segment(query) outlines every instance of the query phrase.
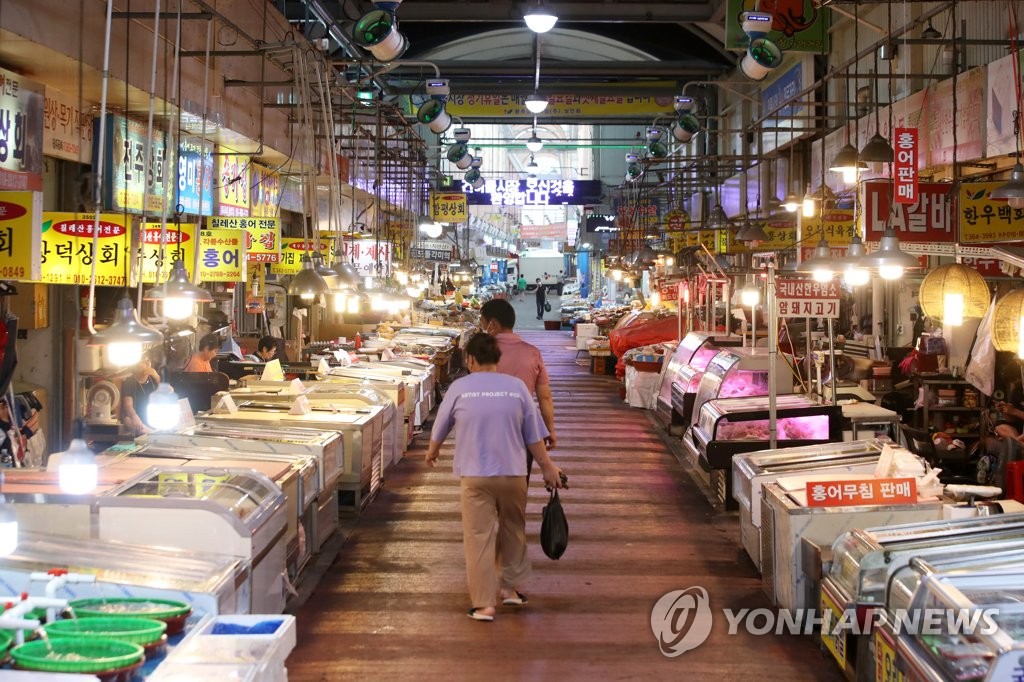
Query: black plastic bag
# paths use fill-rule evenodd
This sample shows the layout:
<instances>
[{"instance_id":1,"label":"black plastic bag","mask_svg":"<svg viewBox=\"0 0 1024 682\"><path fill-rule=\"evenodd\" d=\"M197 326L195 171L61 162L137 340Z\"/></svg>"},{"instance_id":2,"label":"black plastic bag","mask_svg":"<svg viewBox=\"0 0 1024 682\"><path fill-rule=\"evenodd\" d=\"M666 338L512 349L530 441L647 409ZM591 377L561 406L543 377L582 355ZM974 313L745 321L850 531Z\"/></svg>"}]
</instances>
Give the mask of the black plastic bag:
<instances>
[{"instance_id":1,"label":"black plastic bag","mask_svg":"<svg viewBox=\"0 0 1024 682\"><path fill-rule=\"evenodd\" d=\"M558 560L564 553L568 545L569 535L568 523L556 489L551 491L551 495L548 504L542 509L542 522L540 534L541 546L545 555L551 559Z\"/></svg>"},{"instance_id":2,"label":"black plastic bag","mask_svg":"<svg viewBox=\"0 0 1024 682\"><path fill-rule=\"evenodd\" d=\"M546 312L551 312L551 310L552 308L550 303L546 302L545 301L544 308Z\"/></svg>"}]
</instances>

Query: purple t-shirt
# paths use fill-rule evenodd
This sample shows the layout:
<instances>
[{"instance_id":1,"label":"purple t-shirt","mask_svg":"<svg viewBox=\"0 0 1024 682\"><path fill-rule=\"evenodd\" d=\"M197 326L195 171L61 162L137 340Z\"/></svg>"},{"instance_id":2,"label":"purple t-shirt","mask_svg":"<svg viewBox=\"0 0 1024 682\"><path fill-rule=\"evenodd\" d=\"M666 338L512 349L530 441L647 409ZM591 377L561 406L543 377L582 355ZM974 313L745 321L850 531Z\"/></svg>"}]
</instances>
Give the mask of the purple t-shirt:
<instances>
[{"instance_id":1,"label":"purple t-shirt","mask_svg":"<svg viewBox=\"0 0 1024 682\"><path fill-rule=\"evenodd\" d=\"M518 378L496 372L478 372L458 379L451 384L437 412L431 435L432 441L443 441L452 429L457 426L455 453L453 471L458 476L527 476L524 446L543 440L548 434L535 404L524 383Z\"/></svg>"}]
</instances>

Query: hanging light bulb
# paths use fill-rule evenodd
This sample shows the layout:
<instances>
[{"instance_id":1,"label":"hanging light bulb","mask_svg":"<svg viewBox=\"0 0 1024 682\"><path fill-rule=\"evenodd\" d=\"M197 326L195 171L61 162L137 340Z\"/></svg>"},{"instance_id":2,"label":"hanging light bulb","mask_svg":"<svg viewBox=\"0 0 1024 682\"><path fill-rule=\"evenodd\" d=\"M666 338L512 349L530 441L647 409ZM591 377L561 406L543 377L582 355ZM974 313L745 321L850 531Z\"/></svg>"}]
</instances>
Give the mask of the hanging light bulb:
<instances>
[{"instance_id":1,"label":"hanging light bulb","mask_svg":"<svg viewBox=\"0 0 1024 682\"><path fill-rule=\"evenodd\" d=\"M180 421L181 413L178 396L168 382L162 382L150 396L147 408L147 423L154 429L160 431L170 430L176 427Z\"/></svg>"},{"instance_id":2,"label":"hanging light bulb","mask_svg":"<svg viewBox=\"0 0 1024 682\"><path fill-rule=\"evenodd\" d=\"M901 278L905 269L921 267L918 259L900 249L898 238L891 226L887 226L880 240L878 249L864 256L861 260L864 267L876 268L883 279L892 280Z\"/></svg>"},{"instance_id":3,"label":"hanging light bulb","mask_svg":"<svg viewBox=\"0 0 1024 682\"><path fill-rule=\"evenodd\" d=\"M359 296L352 294L347 297L346 304L346 308L345 312L349 314L356 314L360 313L361 307L361 300Z\"/></svg>"},{"instance_id":4,"label":"hanging light bulb","mask_svg":"<svg viewBox=\"0 0 1024 682\"><path fill-rule=\"evenodd\" d=\"M741 290L740 297L742 306L751 307L757 306L760 302L760 293L756 286L748 285Z\"/></svg>"},{"instance_id":5,"label":"hanging light bulb","mask_svg":"<svg viewBox=\"0 0 1024 682\"><path fill-rule=\"evenodd\" d=\"M727 229L731 226L729 219L720 203L716 203L711 210L707 223L707 229Z\"/></svg>"},{"instance_id":6,"label":"hanging light bulb","mask_svg":"<svg viewBox=\"0 0 1024 682\"><path fill-rule=\"evenodd\" d=\"M543 113L548 105L548 100L536 93L534 93L525 99L525 105L530 113L537 114Z\"/></svg>"},{"instance_id":7,"label":"hanging light bulb","mask_svg":"<svg viewBox=\"0 0 1024 682\"><path fill-rule=\"evenodd\" d=\"M815 213L815 200L811 192L809 184L802 200L802 217L814 217Z\"/></svg>"},{"instance_id":8,"label":"hanging light bulb","mask_svg":"<svg viewBox=\"0 0 1024 682\"><path fill-rule=\"evenodd\" d=\"M807 260L800 263L797 268L797 272L810 273L815 281L822 282L828 282L833 278L834 272L835 260L832 255L827 240L822 236L813 253L812 257Z\"/></svg>"},{"instance_id":9,"label":"hanging light bulb","mask_svg":"<svg viewBox=\"0 0 1024 682\"><path fill-rule=\"evenodd\" d=\"M964 295L959 292L947 292L944 294L943 309L943 323L953 326L959 326L963 324L964 316Z\"/></svg>"},{"instance_id":10,"label":"hanging light bulb","mask_svg":"<svg viewBox=\"0 0 1024 682\"><path fill-rule=\"evenodd\" d=\"M67 450L60 454L58 473L59 484L62 491L69 494L78 495L88 494L96 488L98 477L98 470L94 454L89 448L84 440L80 438L73 438Z\"/></svg>"},{"instance_id":11,"label":"hanging light bulb","mask_svg":"<svg viewBox=\"0 0 1024 682\"><path fill-rule=\"evenodd\" d=\"M162 301L162 308L164 316L170 319L180 320L191 316L195 304L213 302L212 294L207 290L192 283L186 270L184 262L180 259L176 259L172 265L167 281L162 285L153 287L146 294L143 300Z\"/></svg>"},{"instance_id":12,"label":"hanging light bulb","mask_svg":"<svg viewBox=\"0 0 1024 682\"><path fill-rule=\"evenodd\" d=\"M1007 182L994 189L991 193L991 199L1005 199L1011 208L1024 208L1024 166L1018 161L1014 166L1011 172L1011 179Z\"/></svg>"},{"instance_id":13,"label":"hanging light bulb","mask_svg":"<svg viewBox=\"0 0 1024 682\"><path fill-rule=\"evenodd\" d=\"M798 211L801 207L801 200L791 191L781 203L781 208L787 212L794 213Z\"/></svg>"},{"instance_id":14,"label":"hanging light bulb","mask_svg":"<svg viewBox=\"0 0 1024 682\"><path fill-rule=\"evenodd\" d=\"M526 144L527 149L531 152L534 153L540 152L544 146L544 142L537 135L535 130L533 134L529 139Z\"/></svg>"},{"instance_id":15,"label":"hanging light bulb","mask_svg":"<svg viewBox=\"0 0 1024 682\"><path fill-rule=\"evenodd\" d=\"M862 286L868 283L871 278L871 274L869 270L861 265L861 258L866 252L859 234L855 234L848 249L846 258L840 263L843 279L847 286L852 287Z\"/></svg>"},{"instance_id":16,"label":"hanging light bulb","mask_svg":"<svg viewBox=\"0 0 1024 682\"><path fill-rule=\"evenodd\" d=\"M524 15L524 19L529 29L536 33L545 33L551 30L557 22L557 16L550 11L542 2L538 2L535 6L531 7Z\"/></svg>"},{"instance_id":17,"label":"hanging light bulb","mask_svg":"<svg viewBox=\"0 0 1024 682\"><path fill-rule=\"evenodd\" d=\"M96 346L106 346L108 362L116 366L126 366L137 364L141 359L144 344L160 343L163 339L163 334L145 325L139 319L132 301L126 297L118 302L112 324L96 333L90 338L89 345Z\"/></svg>"},{"instance_id":18,"label":"hanging light bulb","mask_svg":"<svg viewBox=\"0 0 1024 682\"><path fill-rule=\"evenodd\" d=\"M312 259L309 253L304 253L301 258L301 269L293 278L288 288L289 295L298 296L305 301L312 301L317 296L329 291L328 285L324 278L315 270Z\"/></svg>"}]
</instances>

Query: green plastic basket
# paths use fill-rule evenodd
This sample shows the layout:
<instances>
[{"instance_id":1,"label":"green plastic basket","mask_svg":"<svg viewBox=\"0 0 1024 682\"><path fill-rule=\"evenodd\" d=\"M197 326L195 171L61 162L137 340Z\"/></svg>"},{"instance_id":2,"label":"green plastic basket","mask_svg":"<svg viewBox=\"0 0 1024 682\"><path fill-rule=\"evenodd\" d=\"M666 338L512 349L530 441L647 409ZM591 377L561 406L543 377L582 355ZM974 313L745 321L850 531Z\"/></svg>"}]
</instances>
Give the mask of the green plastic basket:
<instances>
[{"instance_id":1,"label":"green plastic basket","mask_svg":"<svg viewBox=\"0 0 1024 682\"><path fill-rule=\"evenodd\" d=\"M101 638L115 639L140 645L144 647L160 640L167 628L167 624L159 620L145 618L110 616L99 616L86 618L61 620L47 625L44 628L51 640L64 637Z\"/></svg>"},{"instance_id":2,"label":"green plastic basket","mask_svg":"<svg viewBox=\"0 0 1024 682\"><path fill-rule=\"evenodd\" d=\"M0 630L0 660L2 660L7 650L14 640L14 635L10 631Z\"/></svg>"},{"instance_id":3,"label":"green plastic basket","mask_svg":"<svg viewBox=\"0 0 1024 682\"><path fill-rule=\"evenodd\" d=\"M150 598L119 598L113 599L92 598L75 600L69 603L77 617L106 617L115 616L120 617L157 619L174 618L188 614L191 610L191 606L187 603L173 600Z\"/></svg>"},{"instance_id":4,"label":"green plastic basket","mask_svg":"<svg viewBox=\"0 0 1024 682\"><path fill-rule=\"evenodd\" d=\"M98 673L126 668L139 664L144 658L144 649L137 644L111 639L62 637L49 642L42 640L35 640L13 648L10 652L16 666L21 669L48 672L87 673Z\"/></svg>"}]
</instances>

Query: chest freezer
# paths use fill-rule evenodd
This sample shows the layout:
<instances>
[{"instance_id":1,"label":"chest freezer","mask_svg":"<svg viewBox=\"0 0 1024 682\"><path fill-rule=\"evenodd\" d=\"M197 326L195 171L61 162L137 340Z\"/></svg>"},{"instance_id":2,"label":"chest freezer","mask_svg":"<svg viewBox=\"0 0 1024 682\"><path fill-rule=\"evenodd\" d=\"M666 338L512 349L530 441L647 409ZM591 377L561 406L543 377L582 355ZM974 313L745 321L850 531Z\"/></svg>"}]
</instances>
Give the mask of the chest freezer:
<instances>
[{"instance_id":1,"label":"chest freezer","mask_svg":"<svg viewBox=\"0 0 1024 682\"><path fill-rule=\"evenodd\" d=\"M426 421L434 403L434 383L432 371L416 370L394 366L381 366L386 363L359 363L351 366L331 368L325 380L332 380L336 377L364 380L400 380L407 386L407 399L413 401L415 426L420 426Z\"/></svg>"},{"instance_id":2,"label":"chest freezer","mask_svg":"<svg viewBox=\"0 0 1024 682\"><path fill-rule=\"evenodd\" d=\"M783 476L802 475L817 473L832 475L855 473L872 474L885 442L873 439L866 440L770 450L736 455L732 461L732 494L739 507L741 544L761 572L761 510L762 486Z\"/></svg>"},{"instance_id":3,"label":"chest freezer","mask_svg":"<svg viewBox=\"0 0 1024 682\"><path fill-rule=\"evenodd\" d=\"M942 575L926 576L916 590L910 607L917 612L962 614L961 623L976 617L980 624L974 628L964 627L941 618L932 629L919 628L913 633L897 637L897 658L910 679L934 682L973 680L990 682L1019 680L1024 670L1024 572L1010 572L997 571L952 576ZM981 618L982 613L988 614L988 618Z\"/></svg>"},{"instance_id":4,"label":"chest freezer","mask_svg":"<svg viewBox=\"0 0 1024 682\"><path fill-rule=\"evenodd\" d=\"M260 425L272 430L282 427L300 427L335 431L341 434L345 456L344 467L337 481L337 487L340 494L339 506L358 512L375 496L383 482L383 407L369 406L336 410L314 406L310 414L288 415L289 406L266 404L259 406L252 404L233 413L206 413L197 418L197 422L207 423Z\"/></svg>"},{"instance_id":5,"label":"chest freezer","mask_svg":"<svg viewBox=\"0 0 1024 682\"><path fill-rule=\"evenodd\" d=\"M42 594L43 584L30 581L30 575L55 569L96 575L96 583L68 583L56 596L69 599L115 597L172 599L187 601L198 614L243 614L252 612L252 577L249 563L241 558L224 555L95 539L79 539L20 530L17 549L10 555L0 558L0 587L7 594L31 593Z\"/></svg>"},{"instance_id":6,"label":"chest freezer","mask_svg":"<svg viewBox=\"0 0 1024 682\"><path fill-rule=\"evenodd\" d=\"M761 520L761 551L762 589L772 602L783 608L796 609L814 607L816 600L814 581L803 572L801 542L806 539L820 546L829 546L842 534L855 528L938 520L942 518L942 501L934 497L913 504L830 507L807 507L804 490L808 477L798 475L763 484ZM812 480L837 479L836 473L811 476Z\"/></svg>"},{"instance_id":7,"label":"chest freezer","mask_svg":"<svg viewBox=\"0 0 1024 682\"><path fill-rule=\"evenodd\" d=\"M708 363L700 380L694 399L690 427L697 424L704 404L711 400L736 397L765 396L769 393L768 371L770 364L770 357L766 348L731 348L720 350ZM783 353L777 353L775 361L775 387L778 394L788 394L793 392L793 374Z\"/></svg>"},{"instance_id":8,"label":"chest freezer","mask_svg":"<svg viewBox=\"0 0 1024 682\"><path fill-rule=\"evenodd\" d=\"M206 467L151 467L132 479L96 499L98 537L102 539L137 544L155 543L188 551L225 554L246 559L252 567L253 607L257 613L280 613L284 607L284 584L286 549L283 541L287 525L284 494L269 478L253 470Z\"/></svg>"},{"instance_id":9,"label":"chest freezer","mask_svg":"<svg viewBox=\"0 0 1024 682\"><path fill-rule=\"evenodd\" d=\"M682 339L669 359L663 374L655 411L665 424L688 425L696 392L705 369L713 357L724 347L735 347L741 344L741 338L729 336L716 337L706 332L690 332Z\"/></svg>"}]
</instances>

